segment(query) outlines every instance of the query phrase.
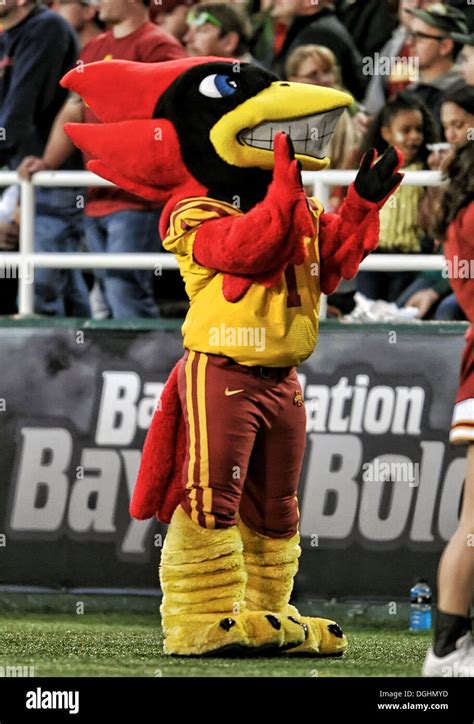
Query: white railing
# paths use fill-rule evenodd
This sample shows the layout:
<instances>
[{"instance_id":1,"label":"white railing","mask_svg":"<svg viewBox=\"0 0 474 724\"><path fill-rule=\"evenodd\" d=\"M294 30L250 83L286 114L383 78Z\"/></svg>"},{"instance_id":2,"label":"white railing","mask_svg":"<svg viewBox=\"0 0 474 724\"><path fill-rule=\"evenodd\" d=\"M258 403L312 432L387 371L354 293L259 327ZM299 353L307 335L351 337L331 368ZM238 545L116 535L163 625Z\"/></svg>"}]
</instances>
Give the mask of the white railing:
<instances>
[{"instance_id":1,"label":"white railing","mask_svg":"<svg viewBox=\"0 0 474 724\"><path fill-rule=\"evenodd\" d=\"M178 264L171 254L156 254L124 253L120 254L70 253L34 253L35 187L85 187L114 186L108 182L89 172L75 171L39 172L29 181L20 179L16 172L0 172L0 188L19 183L21 209L19 251L0 254L0 270L17 270L19 283L18 296L19 314L23 316L32 314L34 310L34 275L29 272L36 267L71 269L75 268L90 269L100 268L119 269L176 269ZM440 255L394 255L371 255L364 261L360 268L367 271L443 270L444 258ZM329 188L333 186L348 186L354 179L357 172L329 170L303 174L304 184L313 186L314 193L327 209L329 198ZM403 184L417 186L439 186L441 182L441 173L432 171L406 172Z\"/></svg>"}]
</instances>

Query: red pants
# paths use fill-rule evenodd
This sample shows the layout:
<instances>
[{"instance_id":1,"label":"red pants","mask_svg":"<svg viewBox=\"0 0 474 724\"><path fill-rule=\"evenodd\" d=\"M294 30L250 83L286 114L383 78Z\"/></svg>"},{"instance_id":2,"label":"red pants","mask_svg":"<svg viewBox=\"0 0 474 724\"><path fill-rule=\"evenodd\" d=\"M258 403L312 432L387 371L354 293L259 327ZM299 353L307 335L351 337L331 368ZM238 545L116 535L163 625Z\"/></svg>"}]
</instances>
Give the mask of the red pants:
<instances>
[{"instance_id":1,"label":"red pants","mask_svg":"<svg viewBox=\"0 0 474 724\"><path fill-rule=\"evenodd\" d=\"M188 447L183 473L186 494L183 506L199 525L210 528L225 528L236 524L238 512L244 523L254 531L276 538L293 536L298 525L297 487L303 460L306 438L306 413L295 368L251 368L243 366L226 357L190 351L184 355L178 377L178 388L186 422Z\"/></svg>"}]
</instances>

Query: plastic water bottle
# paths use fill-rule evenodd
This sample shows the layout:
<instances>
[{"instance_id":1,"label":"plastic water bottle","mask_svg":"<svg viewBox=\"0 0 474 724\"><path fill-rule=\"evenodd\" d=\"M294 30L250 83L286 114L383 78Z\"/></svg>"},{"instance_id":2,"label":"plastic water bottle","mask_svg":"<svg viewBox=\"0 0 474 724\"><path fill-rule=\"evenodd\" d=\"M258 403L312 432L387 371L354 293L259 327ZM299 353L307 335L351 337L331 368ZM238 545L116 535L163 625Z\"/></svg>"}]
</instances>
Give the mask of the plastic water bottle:
<instances>
[{"instance_id":1,"label":"plastic water bottle","mask_svg":"<svg viewBox=\"0 0 474 724\"><path fill-rule=\"evenodd\" d=\"M411 605L410 614L410 622L409 629L412 633L431 629L432 621L431 607L432 593L431 589L424 579L418 579L414 586L410 589L410 601Z\"/></svg>"}]
</instances>

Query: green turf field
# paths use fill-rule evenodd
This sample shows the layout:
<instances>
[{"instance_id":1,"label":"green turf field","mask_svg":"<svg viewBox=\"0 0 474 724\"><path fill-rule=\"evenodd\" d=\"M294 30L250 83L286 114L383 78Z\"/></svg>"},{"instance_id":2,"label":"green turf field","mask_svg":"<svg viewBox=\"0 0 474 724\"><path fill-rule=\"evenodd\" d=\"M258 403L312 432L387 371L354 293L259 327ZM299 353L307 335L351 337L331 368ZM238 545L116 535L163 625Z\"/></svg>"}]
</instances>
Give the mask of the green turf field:
<instances>
[{"instance_id":1,"label":"green turf field","mask_svg":"<svg viewBox=\"0 0 474 724\"><path fill-rule=\"evenodd\" d=\"M364 627L355 624L345 628L350 644L348 654L342 659L292 658L288 657L242 659L167 657L162 654L162 637L158 619L155 615L140 613L92 613L81 615L50 613L10 613L0 613L0 666L21 666L34 667L34 676L137 676L141 677L222 676L324 677L329 676L419 676L423 659L430 639L430 634L410 634L405 630L386 627Z\"/></svg>"}]
</instances>

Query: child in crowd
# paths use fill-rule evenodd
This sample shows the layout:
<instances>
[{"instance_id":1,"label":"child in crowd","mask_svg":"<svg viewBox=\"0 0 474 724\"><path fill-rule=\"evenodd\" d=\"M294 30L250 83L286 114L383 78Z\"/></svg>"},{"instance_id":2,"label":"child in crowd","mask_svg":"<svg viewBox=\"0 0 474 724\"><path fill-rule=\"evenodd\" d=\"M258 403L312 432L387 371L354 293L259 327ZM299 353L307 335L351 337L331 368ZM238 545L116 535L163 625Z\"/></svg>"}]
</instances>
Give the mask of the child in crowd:
<instances>
[{"instance_id":1,"label":"child in crowd","mask_svg":"<svg viewBox=\"0 0 474 724\"><path fill-rule=\"evenodd\" d=\"M388 102L376 117L365 139L364 150L374 147L381 155L389 145L396 145L403 153L405 157L404 171L418 171L427 169L428 146L437 140L437 133L433 119L427 108L416 97L404 91ZM426 253L433 251L433 240L427 236L420 217L419 209L427 190L422 187L403 184L380 213L380 241L377 253L403 254L408 253ZM360 272L357 278L358 289L365 296L371 299L380 299L391 302L395 301L416 276L416 272Z\"/></svg>"}]
</instances>

